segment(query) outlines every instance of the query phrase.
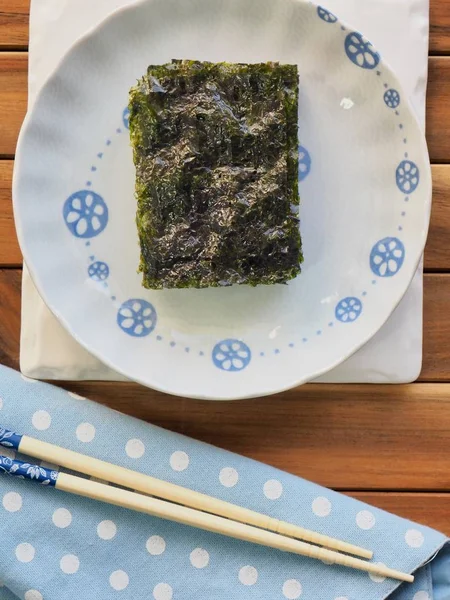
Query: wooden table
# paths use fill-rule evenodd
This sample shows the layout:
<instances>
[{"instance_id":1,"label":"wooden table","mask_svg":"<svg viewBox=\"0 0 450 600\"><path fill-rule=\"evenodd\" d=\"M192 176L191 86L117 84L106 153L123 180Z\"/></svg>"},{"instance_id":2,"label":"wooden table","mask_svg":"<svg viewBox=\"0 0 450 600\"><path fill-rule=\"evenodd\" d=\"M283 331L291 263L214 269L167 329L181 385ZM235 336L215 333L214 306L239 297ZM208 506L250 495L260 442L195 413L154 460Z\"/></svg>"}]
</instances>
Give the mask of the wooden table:
<instances>
[{"instance_id":1,"label":"wooden table","mask_svg":"<svg viewBox=\"0 0 450 600\"><path fill-rule=\"evenodd\" d=\"M417 384L398 386L364 385L308 385L264 400L230 403L211 403L173 398L133 384L87 383L67 384L68 388L118 410L167 428L265 462L444 531L450 533L450 0L431 0L431 31L427 134L434 174L434 199L431 229L425 257L425 332L423 369ZM27 56L29 0L0 0L0 362L18 369L20 316L21 256L16 239L11 204L11 181L17 136L26 110L27 98Z\"/></svg>"}]
</instances>

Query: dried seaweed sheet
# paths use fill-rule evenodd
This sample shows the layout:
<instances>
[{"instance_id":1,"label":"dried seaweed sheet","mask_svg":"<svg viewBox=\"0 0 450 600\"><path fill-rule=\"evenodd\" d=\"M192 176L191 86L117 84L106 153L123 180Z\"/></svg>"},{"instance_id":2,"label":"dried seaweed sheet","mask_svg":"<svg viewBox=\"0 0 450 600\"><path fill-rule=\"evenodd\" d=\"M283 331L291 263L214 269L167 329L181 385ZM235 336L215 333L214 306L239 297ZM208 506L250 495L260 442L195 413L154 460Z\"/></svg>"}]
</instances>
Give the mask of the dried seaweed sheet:
<instances>
[{"instance_id":1,"label":"dried seaweed sheet","mask_svg":"<svg viewBox=\"0 0 450 600\"><path fill-rule=\"evenodd\" d=\"M140 270L143 274L143 286L151 289L225 286L235 284L251 285L285 283L299 274L302 257L298 215L298 71L296 66L273 63L247 65L174 60L169 64L149 67L147 73L130 92L130 131L136 169L137 222L141 251Z\"/></svg>"}]
</instances>

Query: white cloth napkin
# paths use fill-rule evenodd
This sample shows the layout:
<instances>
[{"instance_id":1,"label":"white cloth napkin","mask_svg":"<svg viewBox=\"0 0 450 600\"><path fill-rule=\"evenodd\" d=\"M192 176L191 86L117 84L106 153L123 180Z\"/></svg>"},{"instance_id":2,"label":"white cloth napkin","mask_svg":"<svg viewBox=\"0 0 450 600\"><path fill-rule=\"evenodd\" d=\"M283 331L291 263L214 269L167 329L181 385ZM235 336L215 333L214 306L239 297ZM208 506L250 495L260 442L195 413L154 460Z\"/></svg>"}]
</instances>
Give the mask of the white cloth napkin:
<instances>
[{"instance_id":1,"label":"white cloth napkin","mask_svg":"<svg viewBox=\"0 0 450 600\"><path fill-rule=\"evenodd\" d=\"M425 100L428 60L429 0L324 0L325 7L362 32L375 44L383 57L398 74L423 125L425 121ZM423 279L421 266L406 295L386 324L368 344L336 369L319 380L323 382L375 382L398 383L412 381L419 375L422 361L422 323ZM120 380L124 378L105 366L71 338L48 309L36 290L24 264L22 302L21 369L24 374L34 378L84 380L82 379ZM31 106L41 86L57 65L63 55L79 37L97 24L115 9L132 3L136 0L32 0L30 25L29 101Z\"/></svg>"}]
</instances>

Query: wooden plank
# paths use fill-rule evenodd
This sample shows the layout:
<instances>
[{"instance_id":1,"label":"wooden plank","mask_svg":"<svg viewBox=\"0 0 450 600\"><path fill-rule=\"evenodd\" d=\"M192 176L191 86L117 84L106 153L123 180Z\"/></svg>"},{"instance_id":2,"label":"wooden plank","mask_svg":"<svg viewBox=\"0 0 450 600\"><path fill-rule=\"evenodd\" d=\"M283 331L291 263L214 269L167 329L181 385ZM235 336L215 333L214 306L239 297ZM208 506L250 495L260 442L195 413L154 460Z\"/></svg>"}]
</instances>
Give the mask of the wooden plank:
<instances>
[{"instance_id":1,"label":"wooden plank","mask_svg":"<svg viewBox=\"0 0 450 600\"><path fill-rule=\"evenodd\" d=\"M23 53L0 53L0 156L10 156L14 154L17 137L26 110L27 82L27 55ZM431 159L435 163L450 163L450 104L450 57L432 57L430 60L429 87L427 107L427 135Z\"/></svg>"},{"instance_id":2,"label":"wooden plank","mask_svg":"<svg viewBox=\"0 0 450 600\"><path fill-rule=\"evenodd\" d=\"M431 0L430 5L430 53L435 54L450 54L450 0Z\"/></svg>"},{"instance_id":3,"label":"wooden plank","mask_svg":"<svg viewBox=\"0 0 450 600\"><path fill-rule=\"evenodd\" d=\"M427 102L427 138L431 160L435 163L450 163L450 105L449 101L450 97L450 57L432 57L429 62L429 72Z\"/></svg>"},{"instance_id":4,"label":"wooden plank","mask_svg":"<svg viewBox=\"0 0 450 600\"><path fill-rule=\"evenodd\" d=\"M19 353L20 317L21 272L16 270L0 270L0 364L18 369Z\"/></svg>"},{"instance_id":5,"label":"wooden plank","mask_svg":"<svg viewBox=\"0 0 450 600\"><path fill-rule=\"evenodd\" d=\"M418 384L403 386L338 385L307 385L271 398L225 403L206 402L172 398L133 384L91 383L70 383L66 388L89 397L112 408L160 426L253 458L335 489L354 490L385 490L394 487L398 490L435 490L446 491L450 489L450 454L448 450L448 433L450 429L450 387L446 384Z\"/></svg>"},{"instance_id":6,"label":"wooden plank","mask_svg":"<svg viewBox=\"0 0 450 600\"><path fill-rule=\"evenodd\" d=\"M27 109L27 54L11 53L0 53L0 157L9 156L14 156L15 149L20 128Z\"/></svg>"},{"instance_id":7,"label":"wooden plank","mask_svg":"<svg viewBox=\"0 0 450 600\"><path fill-rule=\"evenodd\" d=\"M450 381L450 314L448 309L450 297L450 275L435 274L426 276L424 290L424 356L421 380L432 381Z\"/></svg>"},{"instance_id":8,"label":"wooden plank","mask_svg":"<svg viewBox=\"0 0 450 600\"><path fill-rule=\"evenodd\" d=\"M450 236L450 165L433 165L432 169L433 173L433 201L429 235L425 255L425 270L441 271L450 270L450 246L449 242Z\"/></svg>"},{"instance_id":9,"label":"wooden plank","mask_svg":"<svg viewBox=\"0 0 450 600\"><path fill-rule=\"evenodd\" d=\"M0 49L4 48L13 49L23 49L27 47L28 41L28 17L30 0L3 0L4 7L0 9ZM434 54L448 54L450 51L450 0L431 0L430 5L430 52Z\"/></svg>"},{"instance_id":10,"label":"wooden plank","mask_svg":"<svg viewBox=\"0 0 450 600\"><path fill-rule=\"evenodd\" d=\"M11 192L13 168L13 161L8 160L0 161L0 265L3 266L21 265L22 258L17 239L14 222L12 207L12 196Z\"/></svg>"},{"instance_id":11,"label":"wooden plank","mask_svg":"<svg viewBox=\"0 0 450 600\"><path fill-rule=\"evenodd\" d=\"M357 499L387 511L438 530L449 536L450 536L450 494L434 493L435 494L399 493L386 493L360 492L348 494Z\"/></svg>"},{"instance_id":12,"label":"wooden plank","mask_svg":"<svg viewBox=\"0 0 450 600\"><path fill-rule=\"evenodd\" d=\"M432 215L429 238L425 255L425 268L430 271L450 271L450 246L448 242L450 235L450 165L433 165L433 180L434 186ZM9 160L0 161L0 267L20 267L22 259L16 236L12 208L11 188L12 182L13 161Z\"/></svg>"},{"instance_id":13,"label":"wooden plank","mask_svg":"<svg viewBox=\"0 0 450 600\"><path fill-rule=\"evenodd\" d=\"M2 0L2 4L0 8L0 50L7 49L26 49L28 45L28 37L29 33L28 29L30 0Z\"/></svg>"}]
</instances>

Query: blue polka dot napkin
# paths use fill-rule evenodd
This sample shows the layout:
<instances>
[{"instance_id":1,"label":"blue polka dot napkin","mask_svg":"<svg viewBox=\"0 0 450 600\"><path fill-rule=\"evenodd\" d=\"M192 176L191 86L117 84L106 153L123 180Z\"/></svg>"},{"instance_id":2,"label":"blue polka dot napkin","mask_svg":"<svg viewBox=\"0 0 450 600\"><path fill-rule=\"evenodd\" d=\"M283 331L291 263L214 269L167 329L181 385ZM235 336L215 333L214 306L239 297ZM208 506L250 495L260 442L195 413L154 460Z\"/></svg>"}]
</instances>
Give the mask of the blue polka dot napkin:
<instances>
[{"instance_id":1,"label":"blue polka dot napkin","mask_svg":"<svg viewBox=\"0 0 450 600\"><path fill-rule=\"evenodd\" d=\"M389 596L396 600L448 600L450 596L450 550L443 535L270 467L144 423L49 385L28 380L14 371L0 366L0 426L170 481L374 550L376 561L406 572L416 571L416 583L398 586L398 582L253 545L71 495L0 474L0 581L0 600L148 599L153 600L382 600ZM3 447L0 453L12 453Z\"/></svg>"}]
</instances>

